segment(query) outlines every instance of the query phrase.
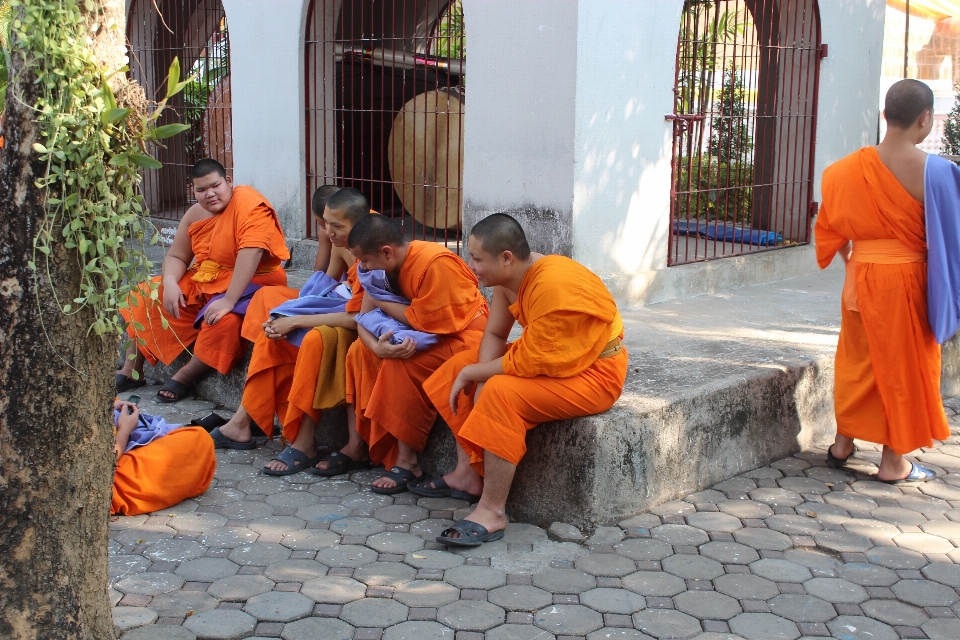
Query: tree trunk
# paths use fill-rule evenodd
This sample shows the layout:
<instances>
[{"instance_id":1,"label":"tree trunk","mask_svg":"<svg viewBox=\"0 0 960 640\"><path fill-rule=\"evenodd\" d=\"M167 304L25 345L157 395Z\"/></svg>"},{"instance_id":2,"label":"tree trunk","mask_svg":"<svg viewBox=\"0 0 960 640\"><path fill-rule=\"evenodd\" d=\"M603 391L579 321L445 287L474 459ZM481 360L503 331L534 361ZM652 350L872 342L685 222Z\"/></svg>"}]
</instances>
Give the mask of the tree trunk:
<instances>
[{"instance_id":1,"label":"tree trunk","mask_svg":"<svg viewBox=\"0 0 960 640\"><path fill-rule=\"evenodd\" d=\"M27 263L33 258L33 239L44 212L43 194L33 184L44 169L31 149L39 131L30 111L37 97L32 75L16 52L12 57L5 138L0 165L0 638L88 638L98 640L115 637L107 591L107 559L109 508L114 464L111 404L117 336L97 337L88 330L93 316L86 312L64 316L53 301L53 291L62 301L71 301L78 293L80 266L75 252L57 246L50 258L50 274L36 280ZM123 56L124 6L120 0L98 0L88 22L108 25L111 18L121 26L113 31L99 30L92 45L98 60L114 70Z\"/></svg>"}]
</instances>

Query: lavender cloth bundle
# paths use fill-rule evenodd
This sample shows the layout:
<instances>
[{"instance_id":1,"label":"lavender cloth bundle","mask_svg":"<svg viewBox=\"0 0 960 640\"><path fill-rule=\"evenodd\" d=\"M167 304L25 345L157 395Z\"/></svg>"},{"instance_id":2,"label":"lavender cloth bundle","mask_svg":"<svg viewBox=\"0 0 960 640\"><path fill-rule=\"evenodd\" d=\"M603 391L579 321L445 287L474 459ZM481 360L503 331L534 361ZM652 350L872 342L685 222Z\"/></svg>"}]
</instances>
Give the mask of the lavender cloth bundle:
<instances>
[{"instance_id":1,"label":"lavender cloth bundle","mask_svg":"<svg viewBox=\"0 0 960 640\"><path fill-rule=\"evenodd\" d=\"M414 330L408 325L388 316L379 309L368 312L357 314L355 319L358 325L363 327L378 339L387 332L393 332L389 340L393 345L399 345L408 337L416 343L416 350L423 351L438 343L438 338L435 334ZM383 270L375 270L365 271L358 268L358 276L366 294L377 300L409 305L410 301L394 293Z\"/></svg>"}]
</instances>

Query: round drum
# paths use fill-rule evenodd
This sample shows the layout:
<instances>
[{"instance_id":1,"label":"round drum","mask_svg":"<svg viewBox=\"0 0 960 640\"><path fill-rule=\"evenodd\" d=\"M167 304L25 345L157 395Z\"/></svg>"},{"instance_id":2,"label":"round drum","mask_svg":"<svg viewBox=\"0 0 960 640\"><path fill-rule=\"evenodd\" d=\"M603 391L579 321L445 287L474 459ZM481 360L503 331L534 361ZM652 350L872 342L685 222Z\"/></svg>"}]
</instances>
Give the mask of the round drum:
<instances>
[{"instance_id":1,"label":"round drum","mask_svg":"<svg viewBox=\"0 0 960 640\"><path fill-rule=\"evenodd\" d=\"M431 91L418 95L406 103L395 119L388 142L388 162L395 189L406 211L424 226L439 229L452 229L458 227L462 202L461 186L463 162L463 104L458 98L444 91Z\"/></svg>"}]
</instances>

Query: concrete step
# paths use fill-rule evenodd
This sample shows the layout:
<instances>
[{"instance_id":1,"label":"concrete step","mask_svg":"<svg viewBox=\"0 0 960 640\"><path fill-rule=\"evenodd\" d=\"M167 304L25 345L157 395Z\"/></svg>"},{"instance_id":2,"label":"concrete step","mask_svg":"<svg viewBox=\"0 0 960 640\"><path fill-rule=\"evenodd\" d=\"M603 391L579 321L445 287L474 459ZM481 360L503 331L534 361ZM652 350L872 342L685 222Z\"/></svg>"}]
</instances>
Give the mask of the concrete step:
<instances>
[{"instance_id":1,"label":"concrete step","mask_svg":"<svg viewBox=\"0 0 960 640\"><path fill-rule=\"evenodd\" d=\"M622 397L609 412L575 420L541 425L527 436L528 453L518 469L509 503L510 514L521 521L545 525L560 520L587 530L617 522L645 510L832 439L835 426L833 414L833 358L839 331L839 296L843 274L838 268L823 272L723 293L661 303L623 312L631 367ZM452 433L438 419L421 462L428 473L447 472L455 460ZM210 376L198 385L198 394L232 409L239 405L245 365L227 376ZM944 349L943 397L960 394L960 347L953 341ZM345 415L342 411L326 413L317 438L323 446L338 447L345 437ZM165 380L169 369L149 370L146 376Z\"/></svg>"}]
</instances>

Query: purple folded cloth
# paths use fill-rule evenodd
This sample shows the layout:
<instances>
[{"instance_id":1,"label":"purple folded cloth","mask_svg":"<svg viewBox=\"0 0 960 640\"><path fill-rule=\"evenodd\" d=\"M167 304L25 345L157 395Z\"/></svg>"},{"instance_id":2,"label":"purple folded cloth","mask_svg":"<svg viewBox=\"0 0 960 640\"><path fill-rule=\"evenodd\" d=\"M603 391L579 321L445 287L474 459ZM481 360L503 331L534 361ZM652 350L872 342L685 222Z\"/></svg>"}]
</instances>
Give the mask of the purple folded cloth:
<instances>
[{"instance_id":1,"label":"purple folded cloth","mask_svg":"<svg viewBox=\"0 0 960 640\"><path fill-rule=\"evenodd\" d=\"M246 287L237 303L231 312L240 315L244 315L255 292L260 289L262 285L251 283ZM194 323L194 327L199 329L203 322L205 313L210 305L217 300L224 298L226 294L217 294L208 301L200 310Z\"/></svg>"},{"instance_id":2,"label":"purple folded cloth","mask_svg":"<svg viewBox=\"0 0 960 640\"><path fill-rule=\"evenodd\" d=\"M421 351L425 350L438 343L438 338L435 334L414 330L408 325L388 316L379 309L368 312L356 314L355 321L379 339L385 333L392 331L390 342L395 345L401 344L405 338L411 338L416 344L416 350ZM374 270L366 271L358 268L358 276L365 293L377 300L409 305L410 301L394 293L384 270Z\"/></svg>"},{"instance_id":3,"label":"purple folded cloth","mask_svg":"<svg viewBox=\"0 0 960 640\"><path fill-rule=\"evenodd\" d=\"M271 310L271 317L285 317L303 315L312 315L345 312L348 299L336 290L340 284L324 272L318 271L313 274L302 287L298 298L286 302ZM286 335L285 339L298 348L309 329L295 329Z\"/></svg>"},{"instance_id":4,"label":"purple folded cloth","mask_svg":"<svg viewBox=\"0 0 960 640\"><path fill-rule=\"evenodd\" d=\"M182 424L169 424L162 416L153 416L141 413L139 417L138 424L131 433L124 452L128 452L136 447L144 446L157 439L164 436L177 429L183 426ZM114 420L116 425L120 416L120 412L114 409Z\"/></svg>"},{"instance_id":5,"label":"purple folded cloth","mask_svg":"<svg viewBox=\"0 0 960 640\"><path fill-rule=\"evenodd\" d=\"M927 156L925 168L925 218L928 253L928 286L927 295L929 324L938 343L943 344L956 334L960 323L960 168L947 159L932 154Z\"/></svg>"}]
</instances>

